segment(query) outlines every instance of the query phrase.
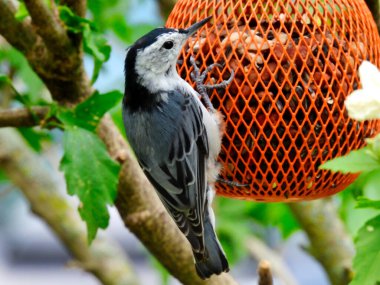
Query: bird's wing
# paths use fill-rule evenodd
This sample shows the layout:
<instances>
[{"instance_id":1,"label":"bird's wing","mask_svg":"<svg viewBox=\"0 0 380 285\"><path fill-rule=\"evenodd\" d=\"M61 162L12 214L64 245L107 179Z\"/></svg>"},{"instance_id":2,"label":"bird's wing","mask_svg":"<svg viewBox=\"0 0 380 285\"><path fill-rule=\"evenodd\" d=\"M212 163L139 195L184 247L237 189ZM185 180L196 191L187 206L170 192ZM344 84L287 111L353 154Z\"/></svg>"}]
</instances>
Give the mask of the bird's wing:
<instances>
[{"instance_id":1,"label":"bird's wing","mask_svg":"<svg viewBox=\"0 0 380 285\"><path fill-rule=\"evenodd\" d=\"M145 169L145 173L150 181L157 191L160 198L181 231L186 235L192 245L194 252L204 252L203 225L203 221L206 204L207 191L206 166L208 155L208 143L207 134L204 126L201 107L194 96L183 96L181 93L182 98L181 107L181 111L177 119L175 132L168 153L167 159L156 167Z\"/></svg>"}]
</instances>

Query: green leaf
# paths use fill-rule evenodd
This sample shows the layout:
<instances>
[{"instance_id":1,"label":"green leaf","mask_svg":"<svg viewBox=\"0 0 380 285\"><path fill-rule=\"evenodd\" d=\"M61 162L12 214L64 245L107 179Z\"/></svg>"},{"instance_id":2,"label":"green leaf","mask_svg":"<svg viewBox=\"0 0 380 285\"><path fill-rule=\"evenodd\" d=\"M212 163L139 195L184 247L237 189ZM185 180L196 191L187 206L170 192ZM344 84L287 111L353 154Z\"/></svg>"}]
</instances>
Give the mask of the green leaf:
<instances>
[{"instance_id":1,"label":"green leaf","mask_svg":"<svg viewBox=\"0 0 380 285\"><path fill-rule=\"evenodd\" d=\"M123 95L120 91L112 91L107 93L101 94L96 91L93 95L83 102L79 104L73 109L65 109L61 108L58 112L57 116L65 125L70 126L78 126L85 129L91 131L95 130L100 120L106 112L119 103Z\"/></svg>"},{"instance_id":2,"label":"green leaf","mask_svg":"<svg viewBox=\"0 0 380 285\"><path fill-rule=\"evenodd\" d=\"M117 163L110 158L102 141L94 134L84 129L74 127L67 129L64 133L64 155L61 161L60 168L64 173L67 185L69 195L77 195L81 202L79 210L82 219L86 222L88 231L88 240L90 244L95 237L98 229L99 228L105 229L108 225L109 221L109 214L107 209L107 205L113 205L117 191L118 175L120 167Z\"/></svg>"},{"instance_id":3,"label":"green leaf","mask_svg":"<svg viewBox=\"0 0 380 285\"><path fill-rule=\"evenodd\" d=\"M28 143L35 151L40 152L42 148L42 144L44 141L48 141L52 139L49 133L43 130L38 130L38 131L32 128L18 128L18 130L23 137Z\"/></svg>"},{"instance_id":4,"label":"green leaf","mask_svg":"<svg viewBox=\"0 0 380 285\"><path fill-rule=\"evenodd\" d=\"M343 198L338 201L339 207L340 216L341 216L344 222L346 228L351 236L356 236L358 231L363 225L367 221L372 217L379 215L379 211L372 208L366 208L356 209L357 202L352 195L351 191L342 191L335 196L334 197L338 199Z\"/></svg>"},{"instance_id":5,"label":"green leaf","mask_svg":"<svg viewBox=\"0 0 380 285\"><path fill-rule=\"evenodd\" d=\"M365 197L358 197L357 199L357 203L356 208L370 208L379 209L380 211L380 201L378 200L372 200Z\"/></svg>"},{"instance_id":6,"label":"green leaf","mask_svg":"<svg viewBox=\"0 0 380 285\"><path fill-rule=\"evenodd\" d=\"M376 285L380 283L380 272L379 268L380 260L380 215L370 220L360 229L355 241L356 250L356 254L354 258L353 264L355 275L350 285Z\"/></svg>"},{"instance_id":7,"label":"green leaf","mask_svg":"<svg viewBox=\"0 0 380 285\"><path fill-rule=\"evenodd\" d=\"M333 159L324 163L320 167L320 169L330 170L334 172L350 173L354 173L370 171L380 168L380 162L371 155L366 147L361 149L352 151L348 154L344 156Z\"/></svg>"},{"instance_id":8,"label":"green leaf","mask_svg":"<svg viewBox=\"0 0 380 285\"><path fill-rule=\"evenodd\" d=\"M351 192L351 193L355 199L358 197L363 196L363 188L367 181L368 177L369 176L370 176L373 171L369 171L371 172L366 172L360 173L360 174L353 183L346 188L347 191Z\"/></svg>"},{"instance_id":9,"label":"green leaf","mask_svg":"<svg viewBox=\"0 0 380 285\"><path fill-rule=\"evenodd\" d=\"M369 154L373 155L375 159L379 159L380 157L380 135L376 135L376 136L372 138L368 138L366 139L367 147L369 151Z\"/></svg>"},{"instance_id":10,"label":"green leaf","mask_svg":"<svg viewBox=\"0 0 380 285\"><path fill-rule=\"evenodd\" d=\"M350 191L351 191L356 200L359 197L365 196L370 198L374 200L380 200L380 191L378 191L378 185L380 185L380 168L367 172L364 172L360 174L356 180L346 189Z\"/></svg>"},{"instance_id":11,"label":"green leaf","mask_svg":"<svg viewBox=\"0 0 380 285\"><path fill-rule=\"evenodd\" d=\"M95 29L95 27L91 20L84 18L81 17L72 12L71 9L66 6L60 6L58 7L60 19L62 20L65 25L67 30L74 33L82 33L86 26L88 25L92 28Z\"/></svg>"}]
</instances>

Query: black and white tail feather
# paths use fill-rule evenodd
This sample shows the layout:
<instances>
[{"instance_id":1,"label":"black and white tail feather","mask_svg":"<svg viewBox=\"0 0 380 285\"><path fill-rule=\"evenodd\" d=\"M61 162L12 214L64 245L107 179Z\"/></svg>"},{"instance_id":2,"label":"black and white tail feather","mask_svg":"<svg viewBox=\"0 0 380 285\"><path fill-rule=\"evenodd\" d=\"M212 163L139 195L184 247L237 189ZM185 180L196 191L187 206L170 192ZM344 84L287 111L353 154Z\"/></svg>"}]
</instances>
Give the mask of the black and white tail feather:
<instances>
[{"instance_id":1,"label":"black and white tail feather","mask_svg":"<svg viewBox=\"0 0 380 285\"><path fill-rule=\"evenodd\" d=\"M125 61L125 95L123 101L123 118L127 137L145 174L156 190L160 199L169 213L191 245L195 261L196 271L202 279L208 278L213 274L218 274L229 271L228 262L214 231L214 216L211 206L213 194L213 184L218 175L219 169L216 158L220 151L221 139L221 116L214 112L208 112L199 99L199 94L192 89L190 85L180 78L176 71L176 63L178 55L187 38L208 22L209 17L184 30L161 28L152 31L140 39L128 49Z\"/></svg>"}]
</instances>

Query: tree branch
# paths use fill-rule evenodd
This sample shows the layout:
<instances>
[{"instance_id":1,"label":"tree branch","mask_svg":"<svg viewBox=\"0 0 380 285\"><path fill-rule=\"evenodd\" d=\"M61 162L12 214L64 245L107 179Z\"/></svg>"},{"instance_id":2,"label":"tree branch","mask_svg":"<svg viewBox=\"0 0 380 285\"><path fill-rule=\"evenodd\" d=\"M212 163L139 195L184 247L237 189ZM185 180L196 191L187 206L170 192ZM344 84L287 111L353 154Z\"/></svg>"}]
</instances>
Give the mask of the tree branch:
<instances>
[{"instance_id":1,"label":"tree branch","mask_svg":"<svg viewBox=\"0 0 380 285\"><path fill-rule=\"evenodd\" d=\"M8 42L23 53L35 72L39 75L46 85L50 92L54 100L63 105L73 105L78 103L92 94L92 90L89 78L85 72L82 61L82 53L80 48L75 49L71 54L65 53L59 56L54 56L54 52L49 51L46 46L41 37L37 35L29 24L17 21L14 16L15 9L9 0L0 0L0 32Z\"/></svg>"},{"instance_id":2,"label":"tree branch","mask_svg":"<svg viewBox=\"0 0 380 285\"><path fill-rule=\"evenodd\" d=\"M0 0L0 32L7 40L10 44L22 52L27 55L35 46L39 46L38 39L37 35L29 24L25 22L16 21L18 20L14 16L16 10L11 1L7 0ZM40 49L44 49L43 45L40 45Z\"/></svg>"},{"instance_id":3,"label":"tree branch","mask_svg":"<svg viewBox=\"0 0 380 285\"><path fill-rule=\"evenodd\" d=\"M192 253L189 244L167 213L152 187L141 170L130 148L124 140L116 127L107 115L102 121L98 130L99 135L106 144L111 156L119 160L126 160L124 161L119 182L119 190L116 205L125 224L149 250L168 270L175 277L184 284L218 284L222 285L227 284L237 284L230 275L226 274L216 276L204 281L200 279L196 273Z\"/></svg>"},{"instance_id":4,"label":"tree branch","mask_svg":"<svg viewBox=\"0 0 380 285\"><path fill-rule=\"evenodd\" d=\"M309 202L290 203L289 206L294 215L308 236L311 244L310 252L322 265L326 271L332 284L335 285L347 285L352 278L352 260L354 253L354 247L351 239L345 231L343 223L339 218L336 209L332 200L328 198Z\"/></svg>"},{"instance_id":5,"label":"tree branch","mask_svg":"<svg viewBox=\"0 0 380 285\"><path fill-rule=\"evenodd\" d=\"M33 108L6 109L4 110L0 109L0 127L30 127L43 124L50 110L50 107L31 107Z\"/></svg>"},{"instance_id":6,"label":"tree branch","mask_svg":"<svg viewBox=\"0 0 380 285\"><path fill-rule=\"evenodd\" d=\"M25 0L24 2L30 15L32 19L32 23L36 28L38 33L44 41L48 49L57 56L61 57L66 55L73 51L73 47L68 36L66 31L61 22L52 12L46 4L41 0ZM53 0L51 5L55 5Z\"/></svg>"},{"instance_id":7,"label":"tree branch","mask_svg":"<svg viewBox=\"0 0 380 285\"><path fill-rule=\"evenodd\" d=\"M90 248L87 243L87 234L84 224L80 219L78 212L68 204L66 200L62 196L57 188L57 182L51 170L43 160L28 147L18 133L11 129L0 129L0 168L3 169L12 182L20 189L29 202L32 211L49 225L52 230L76 259L76 263L85 270L91 272L105 285L134 285L138 283L129 263L123 254L121 249L104 238L97 238Z\"/></svg>"}]
</instances>

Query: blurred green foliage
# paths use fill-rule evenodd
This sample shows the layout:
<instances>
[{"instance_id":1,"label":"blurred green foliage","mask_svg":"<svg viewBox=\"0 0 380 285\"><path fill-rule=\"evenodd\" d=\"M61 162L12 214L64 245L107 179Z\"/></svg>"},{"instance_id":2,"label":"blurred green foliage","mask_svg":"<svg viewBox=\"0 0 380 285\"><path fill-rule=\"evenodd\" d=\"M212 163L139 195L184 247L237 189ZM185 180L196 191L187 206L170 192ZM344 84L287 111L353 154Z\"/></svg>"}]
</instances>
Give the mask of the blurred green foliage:
<instances>
[{"instance_id":1,"label":"blurred green foliage","mask_svg":"<svg viewBox=\"0 0 380 285\"><path fill-rule=\"evenodd\" d=\"M145 23L133 24L129 23L125 16L130 7L130 1L110 0L96 0L92 1L88 1L88 7L92 17L93 21L102 32L106 32L110 31L121 40L126 43L130 44L149 31L154 28L151 24L143 24Z\"/></svg>"},{"instance_id":2,"label":"blurred green foliage","mask_svg":"<svg viewBox=\"0 0 380 285\"><path fill-rule=\"evenodd\" d=\"M26 128L18 128L18 129L20 133L32 148L37 152L41 152L43 149L43 143L52 141L52 136L50 132L46 130L42 129L34 128L30 128L24 127Z\"/></svg>"},{"instance_id":3,"label":"blurred green foliage","mask_svg":"<svg viewBox=\"0 0 380 285\"><path fill-rule=\"evenodd\" d=\"M1 169L0 172L0 183L7 182L8 180L7 176L5 174Z\"/></svg>"},{"instance_id":4,"label":"blurred green foliage","mask_svg":"<svg viewBox=\"0 0 380 285\"><path fill-rule=\"evenodd\" d=\"M354 265L355 275L353 281L349 284L376 284L380 283L380 271L377 269L380 263L380 248L379 244L380 236L380 193L379 189L380 181L380 134L375 137L367 140L367 146L359 150L353 151L342 157L337 158L327 162L320 167L323 169L329 169L333 171L339 171L343 173L360 173L359 177L348 188L353 197L356 201L354 204L358 210L352 210L345 216L347 219L349 213L357 213L361 211L362 217L357 220L356 231L358 225L360 227L356 235L355 244L357 251L354 260Z\"/></svg>"},{"instance_id":5,"label":"blurred green foliage","mask_svg":"<svg viewBox=\"0 0 380 285\"><path fill-rule=\"evenodd\" d=\"M380 284L380 275L379 271L380 257L380 214L374 218L367 221L365 225L360 229L356 238L355 242L357 253L355 257L354 262L355 276L353 280L350 284L352 285L375 284Z\"/></svg>"},{"instance_id":6,"label":"blurred green foliage","mask_svg":"<svg viewBox=\"0 0 380 285\"><path fill-rule=\"evenodd\" d=\"M288 206L284 203L262 203L251 201L235 200L218 196L215 200L215 207L217 220L216 223L218 236L222 244L231 263L237 262L247 255L247 250L245 244L248 237L252 235L257 235L264 239L267 239L265 228L270 228L274 227L278 229L284 239L289 237L295 231L299 228L298 224L294 218Z\"/></svg>"},{"instance_id":7,"label":"blurred green foliage","mask_svg":"<svg viewBox=\"0 0 380 285\"><path fill-rule=\"evenodd\" d=\"M23 100L27 101L31 105L41 104L41 103L50 99L47 92L43 93L44 85L40 79L31 68L28 63L24 56L18 51L10 46L6 44L0 44L0 74L4 74L13 81L13 85L17 85L18 91L24 97Z\"/></svg>"}]
</instances>

